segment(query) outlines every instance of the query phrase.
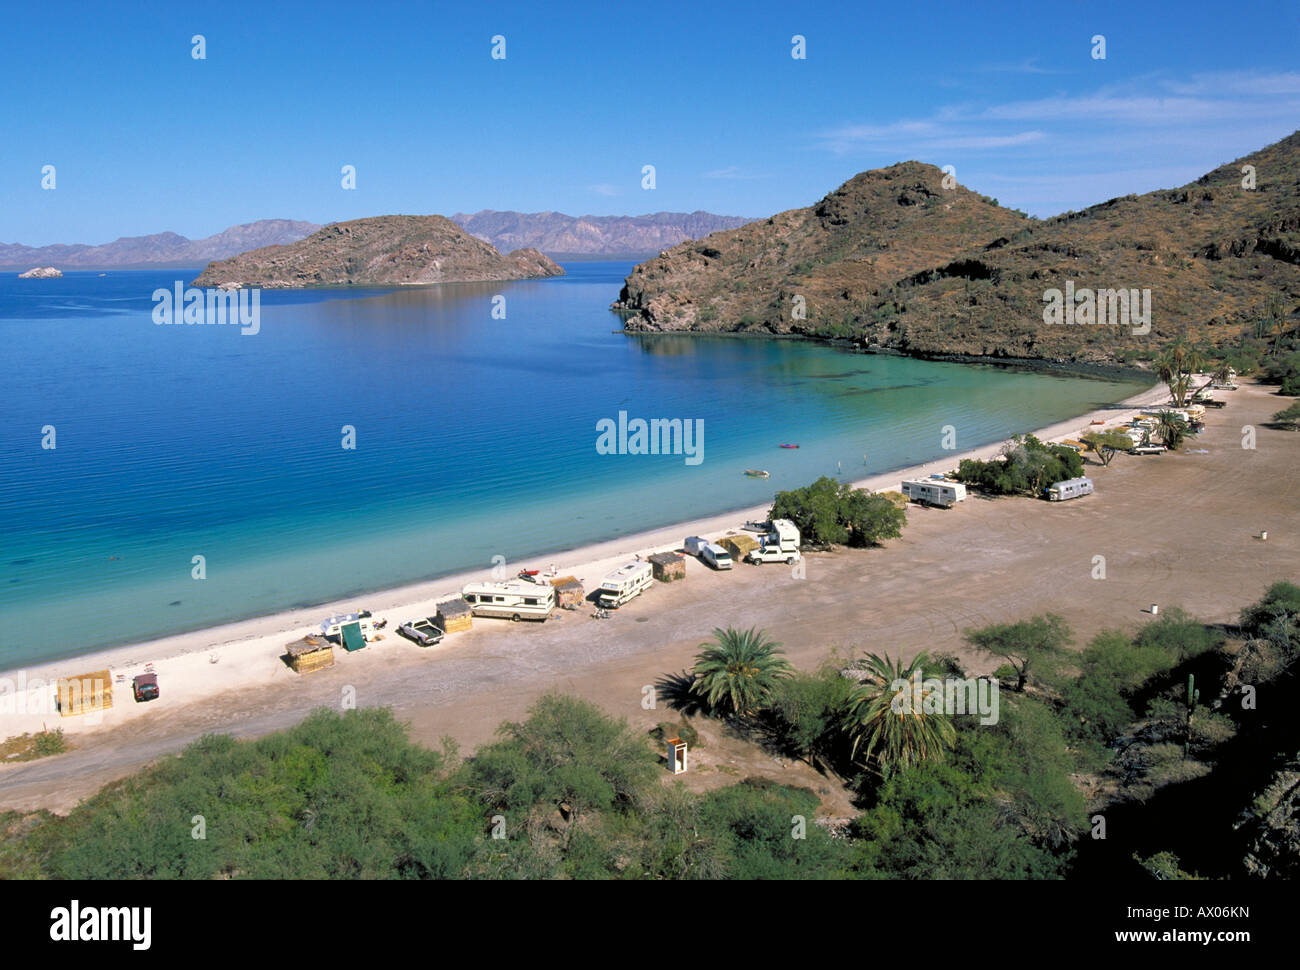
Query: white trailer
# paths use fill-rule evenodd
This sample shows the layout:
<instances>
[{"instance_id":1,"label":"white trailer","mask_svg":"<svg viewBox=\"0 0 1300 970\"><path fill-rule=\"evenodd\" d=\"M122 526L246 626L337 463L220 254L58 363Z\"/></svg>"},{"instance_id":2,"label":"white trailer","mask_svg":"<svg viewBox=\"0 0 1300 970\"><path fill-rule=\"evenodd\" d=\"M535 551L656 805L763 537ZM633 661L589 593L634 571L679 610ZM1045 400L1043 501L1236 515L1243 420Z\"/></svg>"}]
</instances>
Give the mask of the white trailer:
<instances>
[{"instance_id":1,"label":"white trailer","mask_svg":"<svg viewBox=\"0 0 1300 970\"><path fill-rule=\"evenodd\" d=\"M919 504L946 508L950 508L957 503L966 499L966 487L962 483L930 479L932 480L906 480L901 482L901 493L910 500Z\"/></svg>"},{"instance_id":2,"label":"white trailer","mask_svg":"<svg viewBox=\"0 0 1300 970\"><path fill-rule=\"evenodd\" d=\"M684 551L689 554L697 557L701 557L706 547L711 544L707 539L697 536L688 536L684 542Z\"/></svg>"},{"instance_id":3,"label":"white trailer","mask_svg":"<svg viewBox=\"0 0 1300 970\"><path fill-rule=\"evenodd\" d=\"M342 627L352 623L359 623L363 639L369 640L373 637L374 631L371 612L367 610L361 610L351 613L333 615L322 621L320 625L321 635L328 638L341 638Z\"/></svg>"},{"instance_id":4,"label":"white trailer","mask_svg":"<svg viewBox=\"0 0 1300 970\"><path fill-rule=\"evenodd\" d=\"M519 580L504 582L484 582L467 584L462 591L462 596L471 607L472 615L493 618L502 618L518 621L524 619L546 621L557 607L557 591L548 584Z\"/></svg>"},{"instance_id":5,"label":"white trailer","mask_svg":"<svg viewBox=\"0 0 1300 970\"><path fill-rule=\"evenodd\" d=\"M598 591L599 605L607 609L615 609L631 600L653 583L653 572L651 564L647 561L638 561L628 563L606 576L602 581Z\"/></svg>"},{"instance_id":6,"label":"white trailer","mask_svg":"<svg viewBox=\"0 0 1300 970\"><path fill-rule=\"evenodd\" d=\"M1047 496L1050 501L1062 501L1076 498L1093 493L1094 489L1093 481L1088 477L1080 477L1056 483L1048 487Z\"/></svg>"}]
</instances>

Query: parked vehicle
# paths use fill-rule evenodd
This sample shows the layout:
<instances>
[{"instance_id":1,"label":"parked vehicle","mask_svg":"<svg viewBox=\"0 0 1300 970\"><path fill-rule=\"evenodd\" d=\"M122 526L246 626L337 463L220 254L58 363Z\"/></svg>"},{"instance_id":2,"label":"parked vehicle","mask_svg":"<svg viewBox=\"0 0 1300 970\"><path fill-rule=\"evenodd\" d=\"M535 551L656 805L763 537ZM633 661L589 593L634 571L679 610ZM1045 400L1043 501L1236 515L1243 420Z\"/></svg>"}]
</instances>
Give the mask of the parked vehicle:
<instances>
[{"instance_id":1,"label":"parked vehicle","mask_svg":"<svg viewBox=\"0 0 1300 970\"><path fill-rule=\"evenodd\" d=\"M708 539L697 536L690 536L685 539L683 548L686 553L698 557L702 556L704 549L710 544Z\"/></svg>"},{"instance_id":2,"label":"parked vehicle","mask_svg":"<svg viewBox=\"0 0 1300 970\"><path fill-rule=\"evenodd\" d=\"M801 559L800 545L801 537L798 528L789 519L776 519L770 523L769 531L760 538L760 546L747 554L746 560L755 564L769 562L782 562L793 564Z\"/></svg>"},{"instance_id":3,"label":"parked vehicle","mask_svg":"<svg viewBox=\"0 0 1300 970\"><path fill-rule=\"evenodd\" d=\"M598 602L600 606L609 609L616 609L637 596L653 583L653 571L650 562L637 560L626 564L608 575L603 579L598 590Z\"/></svg>"},{"instance_id":4,"label":"parked vehicle","mask_svg":"<svg viewBox=\"0 0 1300 970\"><path fill-rule=\"evenodd\" d=\"M132 683L133 696L136 702L147 702L157 699L160 695L158 680L156 673L146 673L134 677Z\"/></svg>"},{"instance_id":5,"label":"parked vehicle","mask_svg":"<svg viewBox=\"0 0 1300 970\"><path fill-rule=\"evenodd\" d=\"M320 625L321 635L336 639L341 637L343 627L352 624L359 624L362 639L369 639L374 633L371 611L362 610L353 613L339 614L326 618Z\"/></svg>"},{"instance_id":6,"label":"parked vehicle","mask_svg":"<svg viewBox=\"0 0 1300 970\"><path fill-rule=\"evenodd\" d=\"M1142 444L1129 449L1128 453L1132 455L1144 455L1161 454L1166 450L1162 445Z\"/></svg>"},{"instance_id":7,"label":"parked vehicle","mask_svg":"<svg viewBox=\"0 0 1300 970\"><path fill-rule=\"evenodd\" d=\"M532 581L517 579L512 581L472 583L465 586L462 591L462 596L470 605L473 616L509 619L516 622L523 619L543 621L549 618L557 607L557 595L553 586Z\"/></svg>"},{"instance_id":8,"label":"parked vehicle","mask_svg":"<svg viewBox=\"0 0 1300 970\"><path fill-rule=\"evenodd\" d=\"M715 543L708 543L701 554L700 558L716 570L728 570L733 568L733 561L730 552L724 547Z\"/></svg>"},{"instance_id":9,"label":"parked vehicle","mask_svg":"<svg viewBox=\"0 0 1300 970\"><path fill-rule=\"evenodd\" d=\"M966 500L966 488L964 484L955 482L928 480L909 480L901 482L901 493L915 503L950 509L955 503Z\"/></svg>"},{"instance_id":10,"label":"parked vehicle","mask_svg":"<svg viewBox=\"0 0 1300 970\"><path fill-rule=\"evenodd\" d=\"M1088 477L1080 477L1055 483L1046 489L1047 498L1051 501L1062 501L1076 498L1093 493L1094 487L1092 479Z\"/></svg>"},{"instance_id":11,"label":"parked vehicle","mask_svg":"<svg viewBox=\"0 0 1300 970\"><path fill-rule=\"evenodd\" d=\"M402 636L422 647L434 646L443 639L444 632L436 623L432 617L414 620L409 620L399 625L397 632Z\"/></svg>"}]
</instances>

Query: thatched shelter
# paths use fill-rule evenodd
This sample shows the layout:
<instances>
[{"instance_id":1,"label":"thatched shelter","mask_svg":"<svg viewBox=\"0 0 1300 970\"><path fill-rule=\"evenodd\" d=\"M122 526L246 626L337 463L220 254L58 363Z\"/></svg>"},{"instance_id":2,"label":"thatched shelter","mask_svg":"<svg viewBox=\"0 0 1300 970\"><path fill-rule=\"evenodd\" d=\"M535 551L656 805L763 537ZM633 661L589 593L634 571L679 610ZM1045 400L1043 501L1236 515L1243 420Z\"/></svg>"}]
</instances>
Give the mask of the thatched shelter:
<instances>
[{"instance_id":1,"label":"thatched shelter","mask_svg":"<svg viewBox=\"0 0 1300 970\"><path fill-rule=\"evenodd\" d=\"M557 593L557 605L562 608L576 608L581 606L585 597L585 590L581 582L574 576L555 577L550 581Z\"/></svg>"},{"instance_id":2,"label":"thatched shelter","mask_svg":"<svg viewBox=\"0 0 1300 970\"><path fill-rule=\"evenodd\" d=\"M333 645L323 637L308 635L286 645L286 651L292 669L299 674L306 673L334 666Z\"/></svg>"},{"instance_id":3,"label":"thatched shelter","mask_svg":"<svg viewBox=\"0 0 1300 970\"><path fill-rule=\"evenodd\" d=\"M664 582L671 582L685 578L685 563L683 555L673 552L661 552L649 555L648 560L652 565L652 571L655 579Z\"/></svg>"},{"instance_id":4,"label":"thatched shelter","mask_svg":"<svg viewBox=\"0 0 1300 970\"><path fill-rule=\"evenodd\" d=\"M744 534L729 534L717 542L728 550L734 562L741 563L748 552L758 547L759 543L752 535Z\"/></svg>"},{"instance_id":5,"label":"thatched shelter","mask_svg":"<svg viewBox=\"0 0 1300 970\"><path fill-rule=\"evenodd\" d=\"M463 598L457 598L438 604L436 618L437 624L446 633L460 632L471 628L472 620L472 611L470 606Z\"/></svg>"},{"instance_id":6,"label":"thatched shelter","mask_svg":"<svg viewBox=\"0 0 1300 970\"><path fill-rule=\"evenodd\" d=\"M112 681L110 671L106 669L101 671L65 678L59 678L57 682L58 709L61 716L71 716L112 707Z\"/></svg>"}]
</instances>

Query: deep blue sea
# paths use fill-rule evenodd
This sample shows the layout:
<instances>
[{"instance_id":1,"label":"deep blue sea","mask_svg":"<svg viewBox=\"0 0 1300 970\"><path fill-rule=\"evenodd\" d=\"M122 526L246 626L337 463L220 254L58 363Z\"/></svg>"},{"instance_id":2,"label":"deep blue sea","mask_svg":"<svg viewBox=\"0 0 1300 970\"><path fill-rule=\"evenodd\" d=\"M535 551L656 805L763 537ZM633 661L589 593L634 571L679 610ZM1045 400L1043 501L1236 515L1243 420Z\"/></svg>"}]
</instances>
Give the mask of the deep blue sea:
<instances>
[{"instance_id":1,"label":"deep blue sea","mask_svg":"<svg viewBox=\"0 0 1300 970\"><path fill-rule=\"evenodd\" d=\"M151 319L153 291L193 279L200 270L73 272L58 280L18 280L14 272L0 274L0 328L6 353L0 405L0 668L199 628L483 566L496 554L522 566L548 552L755 504L826 474L853 479L941 456L942 426L953 425L962 450L1125 398L1143 384L860 354L800 341L624 335L609 308L631 263L567 264L567 277L542 281L363 290L263 291L257 335L229 326L158 326ZM681 455L598 455L596 424L622 411L632 417L703 420L703 462L689 466ZM206 580L192 579L194 556L205 558ZM770 470L767 481L744 478L746 467ZM505 296L505 319L492 318L496 295ZM355 428L355 449L343 448L344 426Z\"/></svg>"}]
</instances>

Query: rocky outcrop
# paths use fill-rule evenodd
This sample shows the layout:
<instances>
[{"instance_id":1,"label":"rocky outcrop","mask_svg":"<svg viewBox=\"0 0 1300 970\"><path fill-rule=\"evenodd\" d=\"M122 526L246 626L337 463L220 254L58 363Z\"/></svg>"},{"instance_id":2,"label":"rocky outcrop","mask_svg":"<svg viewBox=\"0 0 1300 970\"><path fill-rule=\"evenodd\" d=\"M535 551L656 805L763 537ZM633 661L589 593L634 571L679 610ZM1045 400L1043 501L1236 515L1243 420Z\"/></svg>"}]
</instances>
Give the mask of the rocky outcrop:
<instances>
[{"instance_id":1,"label":"rocky outcrop","mask_svg":"<svg viewBox=\"0 0 1300 970\"><path fill-rule=\"evenodd\" d=\"M523 279L563 275L563 270L541 252L526 248L504 255L484 241L474 237L443 216L381 216L328 225L304 239L287 245L262 248L210 264L194 282L195 286L285 288L319 286L425 284Z\"/></svg>"},{"instance_id":2,"label":"rocky outcrop","mask_svg":"<svg viewBox=\"0 0 1300 970\"><path fill-rule=\"evenodd\" d=\"M473 214L456 213L450 217L454 222L503 251L523 247L536 248L555 258L563 256L626 258L643 257L687 240L701 238L713 232L740 227L751 220L699 211L688 213L661 212L637 216L571 216L556 212L530 213L484 210Z\"/></svg>"},{"instance_id":3,"label":"rocky outcrop","mask_svg":"<svg viewBox=\"0 0 1300 970\"><path fill-rule=\"evenodd\" d=\"M34 268L19 274L19 279L25 279L34 278L39 279L60 278L64 275L61 271L54 267L47 266Z\"/></svg>"},{"instance_id":4,"label":"rocky outcrop","mask_svg":"<svg viewBox=\"0 0 1300 970\"><path fill-rule=\"evenodd\" d=\"M1244 827L1254 837L1243 862L1248 873L1259 878L1294 879L1300 876L1300 758L1294 758L1276 772L1270 785L1256 797L1251 807L1244 814L1237 827Z\"/></svg>"},{"instance_id":5,"label":"rocky outcrop","mask_svg":"<svg viewBox=\"0 0 1300 970\"><path fill-rule=\"evenodd\" d=\"M845 338L864 346L920 355L1036 359L1070 362L1128 363L1153 357L1163 343L1182 333L1198 343L1229 347L1278 299L1293 314L1300 293L1300 138L1300 133L1215 170L1183 188L1128 196L1046 220L1032 220L953 184L936 167L910 162L859 174L816 204L672 248L634 268L614 305L629 331L739 332ZM1067 284L1080 300L1084 290L1149 291L1150 328L1130 317L1126 323L1056 324L1043 317L1052 290L1066 291ZM1257 174L1254 189L1242 186L1246 164Z\"/></svg>"}]
</instances>

